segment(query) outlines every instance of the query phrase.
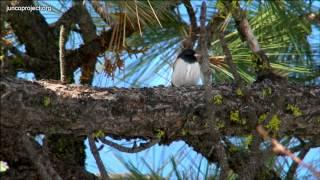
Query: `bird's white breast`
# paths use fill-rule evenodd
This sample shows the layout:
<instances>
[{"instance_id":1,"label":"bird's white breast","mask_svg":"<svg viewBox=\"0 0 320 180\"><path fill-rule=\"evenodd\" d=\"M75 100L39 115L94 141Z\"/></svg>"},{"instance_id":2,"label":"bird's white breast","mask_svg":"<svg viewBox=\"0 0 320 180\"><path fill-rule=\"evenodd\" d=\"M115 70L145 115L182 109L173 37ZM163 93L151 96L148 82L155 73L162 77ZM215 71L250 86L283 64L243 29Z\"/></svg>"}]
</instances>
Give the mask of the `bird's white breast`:
<instances>
[{"instance_id":1,"label":"bird's white breast","mask_svg":"<svg viewBox=\"0 0 320 180\"><path fill-rule=\"evenodd\" d=\"M202 77L202 76L200 68L200 64L197 62L191 63L191 64L186 62L179 58L175 63L173 68L172 81L173 85L178 87L181 86L190 86L199 84L200 80Z\"/></svg>"}]
</instances>

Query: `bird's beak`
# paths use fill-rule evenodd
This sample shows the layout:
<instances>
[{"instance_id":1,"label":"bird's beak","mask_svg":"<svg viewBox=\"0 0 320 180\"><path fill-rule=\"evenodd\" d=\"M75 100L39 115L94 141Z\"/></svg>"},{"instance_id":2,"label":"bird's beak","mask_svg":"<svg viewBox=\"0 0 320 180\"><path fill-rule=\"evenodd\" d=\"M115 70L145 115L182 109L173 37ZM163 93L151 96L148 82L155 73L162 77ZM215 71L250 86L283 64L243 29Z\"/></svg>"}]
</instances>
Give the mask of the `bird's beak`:
<instances>
[{"instance_id":1,"label":"bird's beak","mask_svg":"<svg viewBox=\"0 0 320 180\"><path fill-rule=\"evenodd\" d=\"M193 55L197 58L199 58L201 55L197 53L196 53Z\"/></svg>"}]
</instances>

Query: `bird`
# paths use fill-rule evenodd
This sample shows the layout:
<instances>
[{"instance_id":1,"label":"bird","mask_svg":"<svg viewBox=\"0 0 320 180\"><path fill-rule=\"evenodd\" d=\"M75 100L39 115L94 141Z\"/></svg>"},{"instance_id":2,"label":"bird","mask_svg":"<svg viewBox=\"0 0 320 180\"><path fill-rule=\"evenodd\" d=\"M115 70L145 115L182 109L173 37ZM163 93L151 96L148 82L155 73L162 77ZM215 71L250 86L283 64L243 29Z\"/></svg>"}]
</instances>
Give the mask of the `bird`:
<instances>
[{"instance_id":1,"label":"bird","mask_svg":"<svg viewBox=\"0 0 320 180\"><path fill-rule=\"evenodd\" d=\"M199 62L197 61L197 57L199 56L194 50L190 49L184 49L178 56L173 65L173 70L171 84L176 87L187 86L191 86L198 85L202 80L203 79L203 75L201 71Z\"/></svg>"}]
</instances>

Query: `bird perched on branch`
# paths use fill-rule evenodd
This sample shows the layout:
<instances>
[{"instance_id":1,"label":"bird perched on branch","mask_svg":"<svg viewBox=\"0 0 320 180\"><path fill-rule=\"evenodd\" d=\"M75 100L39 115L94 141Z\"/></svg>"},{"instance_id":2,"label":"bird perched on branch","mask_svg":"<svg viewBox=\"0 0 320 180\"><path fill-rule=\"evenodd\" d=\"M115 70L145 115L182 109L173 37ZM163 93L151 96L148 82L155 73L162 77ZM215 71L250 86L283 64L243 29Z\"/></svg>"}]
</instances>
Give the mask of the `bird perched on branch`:
<instances>
[{"instance_id":1,"label":"bird perched on branch","mask_svg":"<svg viewBox=\"0 0 320 180\"><path fill-rule=\"evenodd\" d=\"M174 86L178 87L183 86L189 86L198 85L201 81L203 78L202 71L201 73L200 65L197 59L198 55L194 50L190 49L184 49L178 56L176 60L173 65L173 70L172 79L171 81L173 85Z\"/></svg>"}]
</instances>

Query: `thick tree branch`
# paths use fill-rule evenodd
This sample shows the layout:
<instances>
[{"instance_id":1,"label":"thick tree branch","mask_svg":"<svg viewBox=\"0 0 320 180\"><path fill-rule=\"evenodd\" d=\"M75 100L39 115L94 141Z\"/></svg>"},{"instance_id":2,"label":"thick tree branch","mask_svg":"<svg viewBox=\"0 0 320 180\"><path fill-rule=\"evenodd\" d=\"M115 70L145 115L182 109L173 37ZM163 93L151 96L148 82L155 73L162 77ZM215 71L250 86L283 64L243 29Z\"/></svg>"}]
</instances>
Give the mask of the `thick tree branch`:
<instances>
[{"instance_id":1,"label":"thick tree branch","mask_svg":"<svg viewBox=\"0 0 320 180\"><path fill-rule=\"evenodd\" d=\"M68 68L72 70L73 71L83 64L88 63L88 59L96 58L99 55L107 50L111 45L111 48L114 42L111 42L111 39L116 28L115 29L114 27L110 29L101 33L102 34L98 36L89 42L86 43L79 48L70 52L66 57L68 64ZM135 30L134 29L131 25L127 24L125 32L126 30L125 36L127 37L131 35ZM122 42L122 38L118 41ZM119 17L120 19L124 17L120 15L122 17ZM125 22L128 23L130 22Z\"/></svg>"},{"instance_id":2,"label":"thick tree branch","mask_svg":"<svg viewBox=\"0 0 320 180\"><path fill-rule=\"evenodd\" d=\"M189 18L191 26L190 27L190 33L188 39L185 40L184 44L184 48L192 48L197 38L197 33L198 29L197 22L194 10L190 1L191 0L182 0L182 2L184 5L187 11Z\"/></svg>"},{"instance_id":3,"label":"thick tree branch","mask_svg":"<svg viewBox=\"0 0 320 180\"><path fill-rule=\"evenodd\" d=\"M226 63L229 67L236 83L237 85L241 86L242 83L241 80L240 76L237 70L237 68L234 62L233 61L231 53L226 42L225 43L224 35L224 31L222 31L219 33L219 37L222 48L225 55L225 59L224 59Z\"/></svg>"},{"instance_id":4,"label":"thick tree branch","mask_svg":"<svg viewBox=\"0 0 320 180\"><path fill-rule=\"evenodd\" d=\"M78 23L81 30L81 33L84 40L84 44L90 42L97 37L96 32L96 27L88 11L84 5L80 2L74 2L76 3L75 8L79 9L79 13L80 13L76 22ZM93 79L95 69L96 61L97 56L93 56L91 57L86 59L86 63L82 63L81 69L82 71L80 79L81 84L91 84L91 83Z\"/></svg>"},{"instance_id":5,"label":"thick tree branch","mask_svg":"<svg viewBox=\"0 0 320 180\"><path fill-rule=\"evenodd\" d=\"M208 41L207 37L206 20L206 4L207 3L203 2L201 7L200 22L200 40L199 45L201 53L201 59L200 63L201 67L201 70L204 76L203 80L204 82L202 83L206 86L212 87L211 86L212 81L211 74L212 74L210 68L208 53L207 41Z\"/></svg>"},{"instance_id":6,"label":"thick tree branch","mask_svg":"<svg viewBox=\"0 0 320 180\"><path fill-rule=\"evenodd\" d=\"M78 136L84 136L93 131L102 131L107 135L120 138L129 138L156 139L158 131L163 131L162 143L169 143L176 140L184 140L212 162L217 160L216 154L208 155L212 146L208 142L212 142L211 129L206 125L206 121L202 115L206 110L206 102L203 89L198 87L180 88L168 88L120 89L116 88L102 89L93 89L83 86L61 85L56 82L42 81L31 82L3 77L0 82L1 102L1 129L12 127L18 130L27 131L33 134L43 133L48 134L56 133L71 134ZM255 103L254 110L259 116L272 110L273 94L277 94L278 85L268 84L269 80L248 87L250 96L246 98L237 95L234 91L232 86L216 86L212 88L213 103L219 108L213 109L216 121L223 123L223 127L218 128L221 135L226 136L244 135L253 130L250 123L244 124L235 122L230 120L230 112L238 109L240 118L247 118L247 105L243 102L250 100ZM309 139L320 134L319 114L317 113L320 108L320 87L306 87L288 86L287 93L283 95L285 107L280 107L277 113L281 123L279 135L294 135L305 139ZM294 105L303 113L295 117L293 113L285 108L289 104ZM270 89L271 95L265 95L266 89ZM221 102L214 98L222 96ZM182 132L190 132L191 136ZM307 121L304 117L310 117Z\"/></svg>"},{"instance_id":7,"label":"thick tree branch","mask_svg":"<svg viewBox=\"0 0 320 180\"><path fill-rule=\"evenodd\" d=\"M15 35L18 37L19 41L25 45L27 53L30 57L36 57L37 59L41 59L41 63L32 63L35 65L41 65L39 66L33 66L33 71L38 78L53 79L59 79L60 75L59 74L58 47L56 42L58 42L58 36L55 36L52 32L44 18L39 11L7 11L6 15L10 24L14 30ZM7 5L14 6L34 6L34 3L31 1L11 1ZM43 68L44 65L52 68Z\"/></svg>"},{"instance_id":8,"label":"thick tree branch","mask_svg":"<svg viewBox=\"0 0 320 180\"><path fill-rule=\"evenodd\" d=\"M6 50L10 50L8 51L13 54L12 56L8 56L3 59L0 63L1 63L1 68L0 70L1 74L6 75L15 76L17 71L22 70L20 71L31 72L39 72L34 68L39 69L45 69L47 68L47 64L41 62L45 61L34 57L32 57L22 52L12 45L8 45L10 46L4 46L5 51Z\"/></svg>"},{"instance_id":9,"label":"thick tree branch","mask_svg":"<svg viewBox=\"0 0 320 180\"><path fill-rule=\"evenodd\" d=\"M237 7L236 8L232 6L232 1L228 0L223 2L230 13L231 12L236 24L236 27L239 33L242 40L247 42L248 45L250 49L254 54L257 58L256 63L257 77L257 81L259 81L265 78L271 74L273 76L268 78L272 79L281 79L281 77L278 77L274 74L271 71L270 61L268 57L262 48L261 48L259 43L252 30L247 18L246 12L241 9L239 2L236 3Z\"/></svg>"},{"instance_id":10,"label":"thick tree branch","mask_svg":"<svg viewBox=\"0 0 320 180\"><path fill-rule=\"evenodd\" d=\"M208 41L207 39L208 44L208 48L212 47L211 46L211 42L213 42L213 38L215 37L218 38L219 33L220 29L220 25L224 22L225 19L221 17L221 13L218 12L218 13L214 15L210 21L208 23L206 29L207 27L207 35Z\"/></svg>"},{"instance_id":11,"label":"thick tree branch","mask_svg":"<svg viewBox=\"0 0 320 180\"><path fill-rule=\"evenodd\" d=\"M190 0L182 0L183 3L186 9L189 16L190 21L192 29L195 30L197 29L197 23L195 13L191 3Z\"/></svg>"},{"instance_id":12,"label":"thick tree branch","mask_svg":"<svg viewBox=\"0 0 320 180\"><path fill-rule=\"evenodd\" d=\"M90 42L94 39L97 38L96 32L96 28L90 15L88 11L84 5L80 2L74 2L74 5L63 14L60 19L53 24L52 27L55 33L58 30L59 26L63 25L66 29L66 34L69 34L69 32L71 28L74 24L78 24L80 28L81 31L80 31L83 38L85 44ZM80 66L82 71L80 79L82 85L83 84L91 84L91 82L93 78L97 56L89 56L84 59L78 67ZM66 57L66 62L69 64L73 61L67 58ZM68 76L70 77L72 73ZM72 72L74 71L69 71Z\"/></svg>"},{"instance_id":13,"label":"thick tree branch","mask_svg":"<svg viewBox=\"0 0 320 180\"><path fill-rule=\"evenodd\" d=\"M207 109L206 110L206 114L210 125L209 126L212 131L210 134L212 138L212 146L207 156L211 156L213 153L216 154L217 160L221 168L220 179L227 179L228 175L229 167L227 159L227 155L222 142L221 138L222 136L217 127L217 123L214 112L214 111L210 110L216 107L210 101L212 94L211 95L212 89L212 81L210 67L209 63L208 50L207 44L208 44L206 24L206 13L207 7L205 1L203 1L201 6L200 23L200 42L201 60L202 58L201 65L201 69L204 75L205 95L207 100L206 105Z\"/></svg>"},{"instance_id":14,"label":"thick tree branch","mask_svg":"<svg viewBox=\"0 0 320 180\"><path fill-rule=\"evenodd\" d=\"M76 2L76 6L75 4L65 12L62 15L57 21L51 24L50 25L50 29L51 27L52 31L56 33L56 35L58 35L60 30L61 25L63 25L68 29L69 29L75 24L79 23L79 19L81 15L81 10L79 9L79 5L80 7L82 3Z\"/></svg>"},{"instance_id":15,"label":"thick tree branch","mask_svg":"<svg viewBox=\"0 0 320 180\"><path fill-rule=\"evenodd\" d=\"M75 23L79 24L82 35L85 43L79 48L75 50L69 52L66 56L67 68L71 73L79 67L81 67L82 72L80 80L82 84L90 84L92 80L94 73L95 65L97 56L104 52L109 48L114 46L115 42L112 41L115 31L119 30L118 24L116 23L112 25L111 29L101 33L100 37L96 35L96 28L86 8L79 2L78 2L66 12L63 15L57 22L53 24L53 29L56 29L60 24L64 24L70 26ZM126 23L125 36L127 37L131 35L134 31L133 26L128 21L124 21L124 17L123 14L119 14L119 23ZM122 42L123 35L117 41Z\"/></svg>"}]
</instances>

